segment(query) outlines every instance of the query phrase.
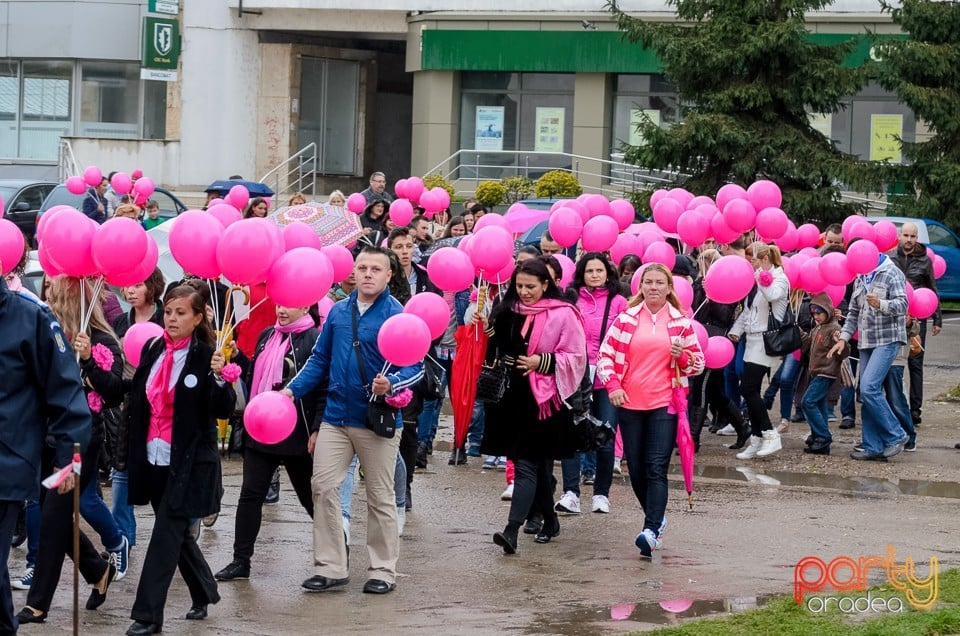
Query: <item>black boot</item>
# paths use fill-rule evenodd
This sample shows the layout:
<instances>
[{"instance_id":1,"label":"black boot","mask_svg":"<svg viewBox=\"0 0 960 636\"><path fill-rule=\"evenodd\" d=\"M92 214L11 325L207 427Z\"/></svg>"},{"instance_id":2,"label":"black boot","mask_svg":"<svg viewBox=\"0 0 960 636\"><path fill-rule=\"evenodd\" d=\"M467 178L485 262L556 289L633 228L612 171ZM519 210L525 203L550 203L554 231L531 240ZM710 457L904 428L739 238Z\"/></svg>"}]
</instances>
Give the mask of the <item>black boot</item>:
<instances>
[{"instance_id":1,"label":"black boot","mask_svg":"<svg viewBox=\"0 0 960 636\"><path fill-rule=\"evenodd\" d=\"M707 416L707 410L702 407L692 407L689 420L690 430L691 436L693 440L695 453L699 452L700 446L700 440L701 432Z\"/></svg>"},{"instance_id":2,"label":"black boot","mask_svg":"<svg viewBox=\"0 0 960 636\"><path fill-rule=\"evenodd\" d=\"M751 433L751 428L748 422L734 404L728 400L727 405L724 410L726 416L737 432L737 442L727 447L735 450L743 448L750 437Z\"/></svg>"},{"instance_id":3,"label":"black boot","mask_svg":"<svg viewBox=\"0 0 960 636\"><path fill-rule=\"evenodd\" d=\"M427 445L424 443L419 443L415 462L415 468L423 469L427 468L428 462L427 458L428 454L427 450Z\"/></svg>"},{"instance_id":4,"label":"black boot","mask_svg":"<svg viewBox=\"0 0 960 636\"><path fill-rule=\"evenodd\" d=\"M516 552L518 539L518 529L509 525L501 532L494 533L493 539L494 543L502 548L505 554L515 554Z\"/></svg>"},{"instance_id":5,"label":"black boot","mask_svg":"<svg viewBox=\"0 0 960 636\"><path fill-rule=\"evenodd\" d=\"M830 453L831 440L825 438L817 437L804 449L804 453L811 454L829 455Z\"/></svg>"}]
</instances>

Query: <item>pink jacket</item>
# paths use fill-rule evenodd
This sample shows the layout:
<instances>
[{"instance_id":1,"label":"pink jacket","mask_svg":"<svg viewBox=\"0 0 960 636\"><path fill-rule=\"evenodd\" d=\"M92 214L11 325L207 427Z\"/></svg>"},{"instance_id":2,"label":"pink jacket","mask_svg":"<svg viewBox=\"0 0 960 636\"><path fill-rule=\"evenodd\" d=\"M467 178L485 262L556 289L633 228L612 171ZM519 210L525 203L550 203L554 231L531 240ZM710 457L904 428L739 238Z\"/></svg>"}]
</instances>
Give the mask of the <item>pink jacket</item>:
<instances>
[{"instance_id":1,"label":"pink jacket","mask_svg":"<svg viewBox=\"0 0 960 636\"><path fill-rule=\"evenodd\" d=\"M576 304L583 318L587 346L588 364L597 365L601 344L609 329L616 319L627 307L627 299L616 293L610 302L610 308L606 326L601 324L610 292L603 288L591 291L586 287L581 287L579 292ZM597 380L593 388L602 388L602 384Z\"/></svg>"}]
</instances>

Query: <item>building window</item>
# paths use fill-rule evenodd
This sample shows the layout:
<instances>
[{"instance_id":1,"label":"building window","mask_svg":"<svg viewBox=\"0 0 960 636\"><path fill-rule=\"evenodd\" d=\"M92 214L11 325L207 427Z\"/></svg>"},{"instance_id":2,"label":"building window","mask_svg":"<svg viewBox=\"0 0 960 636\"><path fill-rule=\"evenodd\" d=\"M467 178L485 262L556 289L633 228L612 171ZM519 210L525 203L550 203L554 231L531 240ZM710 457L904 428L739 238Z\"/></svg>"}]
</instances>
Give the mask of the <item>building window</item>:
<instances>
[{"instance_id":1,"label":"building window","mask_svg":"<svg viewBox=\"0 0 960 636\"><path fill-rule=\"evenodd\" d=\"M138 63L95 61L83 61L81 65L80 118L79 136L105 138L126 138L137 137L139 130L139 96L140 84Z\"/></svg>"},{"instance_id":2,"label":"building window","mask_svg":"<svg viewBox=\"0 0 960 636\"><path fill-rule=\"evenodd\" d=\"M21 114L18 157L28 159L56 159L60 136L68 135L72 132L71 109L71 97L74 63L66 61L23 61L22 67Z\"/></svg>"},{"instance_id":3,"label":"building window","mask_svg":"<svg viewBox=\"0 0 960 636\"><path fill-rule=\"evenodd\" d=\"M623 144L638 145L644 143L637 131L637 123L649 119L663 127L671 125L680 120L680 102L675 89L662 75L653 74L616 75L613 101L614 111L611 155L615 159L621 159Z\"/></svg>"},{"instance_id":4,"label":"building window","mask_svg":"<svg viewBox=\"0 0 960 636\"><path fill-rule=\"evenodd\" d=\"M19 91L18 63L8 60L1 60L0 65L0 157L17 157L18 131Z\"/></svg>"}]
</instances>

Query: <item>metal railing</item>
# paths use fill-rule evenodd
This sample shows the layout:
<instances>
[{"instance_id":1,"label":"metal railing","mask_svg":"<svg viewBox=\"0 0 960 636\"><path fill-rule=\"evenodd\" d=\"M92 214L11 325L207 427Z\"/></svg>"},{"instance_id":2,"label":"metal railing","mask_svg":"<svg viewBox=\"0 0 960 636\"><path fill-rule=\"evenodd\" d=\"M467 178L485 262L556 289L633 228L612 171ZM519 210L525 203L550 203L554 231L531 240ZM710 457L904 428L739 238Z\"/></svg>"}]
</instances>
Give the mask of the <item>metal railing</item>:
<instances>
[{"instance_id":1,"label":"metal railing","mask_svg":"<svg viewBox=\"0 0 960 636\"><path fill-rule=\"evenodd\" d=\"M271 187L277 195L299 192L307 193L314 197L316 193L317 147L316 143L310 143L272 169L258 180Z\"/></svg>"},{"instance_id":2,"label":"metal railing","mask_svg":"<svg viewBox=\"0 0 960 636\"><path fill-rule=\"evenodd\" d=\"M535 180L547 171L560 170L573 174L581 184L584 190L602 194L620 196L643 189L672 184L677 176L671 172L653 170L615 160L609 160L562 152L459 150L435 166L425 174L438 174L455 183L458 191L472 192L480 181L497 181L514 176L522 176ZM615 159L623 155L612 155Z\"/></svg>"},{"instance_id":3,"label":"metal railing","mask_svg":"<svg viewBox=\"0 0 960 636\"><path fill-rule=\"evenodd\" d=\"M841 199L852 202L858 203L866 206L870 212L885 214L890 204L885 198L881 199L861 196L857 193L842 191L840 194Z\"/></svg>"},{"instance_id":4,"label":"metal railing","mask_svg":"<svg viewBox=\"0 0 960 636\"><path fill-rule=\"evenodd\" d=\"M70 140L60 139L58 149L58 175L61 183L71 176L80 175L80 169L73 152Z\"/></svg>"}]
</instances>

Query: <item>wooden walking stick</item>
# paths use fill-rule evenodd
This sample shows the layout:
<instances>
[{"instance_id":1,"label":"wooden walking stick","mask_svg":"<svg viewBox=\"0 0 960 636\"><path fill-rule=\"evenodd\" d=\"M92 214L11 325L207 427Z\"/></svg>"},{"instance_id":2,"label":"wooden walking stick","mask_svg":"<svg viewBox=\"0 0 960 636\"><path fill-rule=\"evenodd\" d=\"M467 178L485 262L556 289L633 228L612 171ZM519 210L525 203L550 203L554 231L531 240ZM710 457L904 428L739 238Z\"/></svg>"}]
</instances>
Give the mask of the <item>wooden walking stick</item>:
<instances>
[{"instance_id":1,"label":"wooden walking stick","mask_svg":"<svg viewBox=\"0 0 960 636\"><path fill-rule=\"evenodd\" d=\"M75 462L71 469L74 476L73 499L73 636L79 636L79 599L78 595L79 577L79 521L80 481ZM74 455L73 462L80 456L80 444L74 443Z\"/></svg>"}]
</instances>

